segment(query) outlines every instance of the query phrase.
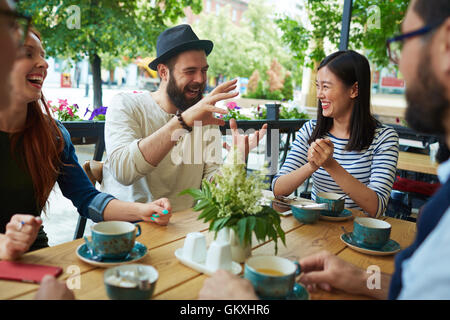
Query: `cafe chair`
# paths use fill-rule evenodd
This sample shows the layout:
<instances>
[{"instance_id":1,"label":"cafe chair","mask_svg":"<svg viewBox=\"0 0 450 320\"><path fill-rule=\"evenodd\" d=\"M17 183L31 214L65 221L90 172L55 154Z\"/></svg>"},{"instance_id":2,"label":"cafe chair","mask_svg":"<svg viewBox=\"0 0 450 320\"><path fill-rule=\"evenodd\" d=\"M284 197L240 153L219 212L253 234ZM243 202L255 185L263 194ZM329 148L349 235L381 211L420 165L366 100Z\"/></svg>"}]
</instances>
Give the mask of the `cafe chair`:
<instances>
[{"instance_id":1,"label":"cafe chair","mask_svg":"<svg viewBox=\"0 0 450 320\"><path fill-rule=\"evenodd\" d=\"M103 162L98 161L94 160L88 160L84 163L83 167L89 179L94 186L95 188L97 182L101 184L103 176Z\"/></svg>"},{"instance_id":2,"label":"cafe chair","mask_svg":"<svg viewBox=\"0 0 450 320\"><path fill-rule=\"evenodd\" d=\"M103 162L98 161L94 160L86 160L82 166L88 177L91 182L95 187L97 182L101 184L103 177ZM79 216L74 236L74 240L77 239L82 238L84 234L87 219L85 217Z\"/></svg>"}]
</instances>

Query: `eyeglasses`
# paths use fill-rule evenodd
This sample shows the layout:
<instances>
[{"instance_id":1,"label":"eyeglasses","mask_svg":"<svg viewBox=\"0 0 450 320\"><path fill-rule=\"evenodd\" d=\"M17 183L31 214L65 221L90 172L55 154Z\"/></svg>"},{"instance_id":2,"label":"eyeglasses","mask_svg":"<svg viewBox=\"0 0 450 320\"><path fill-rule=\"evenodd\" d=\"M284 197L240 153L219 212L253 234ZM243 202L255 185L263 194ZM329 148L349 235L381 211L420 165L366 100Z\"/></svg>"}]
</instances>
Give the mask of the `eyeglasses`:
<instances>
[{"instance_id":1,"label":"eyeglasses","mask_svg":"<svg viewBox=\"0 0 450 320\"><path fill-rule=\"evenodd\" d=\"M400 59L403 44L406 39L411 38L417 36L424 35L435 29L443 23L441 20L440 22L425 26L417 30L403 34L390 38L386 42L387 49L389 58L393 63L398 64Z\"/></svg>"},{"instance_id":2,"label":"eyeglasses","mask_svg":"<svg viewBox=\"0 0 450 320\"><path fill-rule=\"evenodd\" d=\"M32 17L18 13L14 11L0 9L0 15L7 16L9 19L8 25L13 33L14 33L18 41L19 47L23 45L25 41L31 23Z\"/></svg>"}]
</instances>

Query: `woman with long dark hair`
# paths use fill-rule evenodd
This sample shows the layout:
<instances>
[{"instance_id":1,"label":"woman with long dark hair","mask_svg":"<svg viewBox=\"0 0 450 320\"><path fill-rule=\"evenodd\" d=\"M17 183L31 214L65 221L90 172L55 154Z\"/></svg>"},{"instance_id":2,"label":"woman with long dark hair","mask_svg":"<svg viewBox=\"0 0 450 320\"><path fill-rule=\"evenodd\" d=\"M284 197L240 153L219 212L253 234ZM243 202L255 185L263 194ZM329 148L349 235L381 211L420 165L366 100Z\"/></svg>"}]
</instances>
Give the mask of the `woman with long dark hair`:
<instances>
[{"instance_id":1,"label":"woman with long dark hair","mask_svg":"<svg viewBox=\"0 0 450 320\"><path fill-rule=\"evenodd\" d=\"M39 216L44 211L50 192L57 181L63 195L71 200L81 215L96 222L104 220L151 221L163 225L167 224L171 216L171 207L169 201L165 198L149 203L135 203L119 201L110 195L96 190L79 164L68 132L61 124L53 119L47 103L42 94L41 89L46 76L48 67L38 31L32 30L28 35L24 45L20 50L11 74L12 90L10 107L0 110L0 200L2 207L0 217L0 259L15 259L26 251L46 247L48 241Z\"/></svg>"},{"instance_id":2,"label":"woman with long dark hair","mask_svg":"<svg viewBox=\"0 0 450 320\"><path fill-rule=\"evenodd\" d=\"M275 195L289 195L311 176L313 181L312 198L315 199L318 192L332 192L349 195L346 199L346 207L362 210L373 217L378 217L386 208L394 181L398 156L398 135L392 128L382 125L371 115L370 108L370 67L366 58L355 51L350 50L336 52L326 57L319 65L316 82L318 102L317 120L308 121L300 130L283 166L272 182L272 188Z\"/></svg>"}]
</instances>

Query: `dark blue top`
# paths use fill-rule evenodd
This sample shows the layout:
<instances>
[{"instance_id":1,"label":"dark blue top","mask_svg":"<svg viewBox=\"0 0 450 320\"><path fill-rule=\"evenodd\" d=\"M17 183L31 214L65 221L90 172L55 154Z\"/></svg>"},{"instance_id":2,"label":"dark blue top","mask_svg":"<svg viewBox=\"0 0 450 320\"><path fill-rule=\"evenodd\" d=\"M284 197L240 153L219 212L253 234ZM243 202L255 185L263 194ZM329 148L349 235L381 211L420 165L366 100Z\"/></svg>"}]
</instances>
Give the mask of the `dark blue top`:
<instances>
[{"instance_id":1,"label":"dark blue top","mask_svg":"<svg viewBox=\"0 0 450 320\"><path fill-rule=\"evenodd\" d=\"M442 217L448 209L450 205L450 179L447 180L430 200L425 205L418 221L417 222L417 235L412 245L397 254L395 258L395 272L392 278L388 295L389 299L397 299L402 289L402 265L405 260L409 259L425 240L430 233L435 229Z\"/></svg>"},{"instance_id":2,"label":"dark blue top","mask_svg":"<svg viewBox=\"0 0 450 320\"><path fill-rule=\"evenodd\" d=\"M38 208L33 188L31 177L24 159L22 139L19 140L14 154L11 154L11 150L9 134L4 132L0 132L0 202L2 206L0 217L0 233L4 233L7 224L10 220L12 216L18 213L40 216L42 208ZM96 222L103 221L103 212L106 206L114 198L111 194L102 193L95 189L82 168L78 162L74 147L70 139L70 135L64 126L58 122L58 126L63 136L65 144L64 149L61 155L61 159L64 164L60 169L61 173L56 180L64 196L72 201L80 215Z\"/></svg>"},{"instance_id":3,"label":"dark blue top","mask_svg":"<svg viewBox=\"0 0 450 320\"><path fill-rule=\"evenodd\" d=\"M108 202L116 198L109 194L100 192L92 185L92 184L84 171L78 162L74 146L71 141L69 132L67 130L63 125L58 122L58 126L62 132L65 142L64 150L62 156L62 160L65 165L61 169L61 173L58 177L57 182L64 196L72 201L73 204L81 215L94 221L95 222L103 221L103 212Z\"/></svg>"}]
</instances>

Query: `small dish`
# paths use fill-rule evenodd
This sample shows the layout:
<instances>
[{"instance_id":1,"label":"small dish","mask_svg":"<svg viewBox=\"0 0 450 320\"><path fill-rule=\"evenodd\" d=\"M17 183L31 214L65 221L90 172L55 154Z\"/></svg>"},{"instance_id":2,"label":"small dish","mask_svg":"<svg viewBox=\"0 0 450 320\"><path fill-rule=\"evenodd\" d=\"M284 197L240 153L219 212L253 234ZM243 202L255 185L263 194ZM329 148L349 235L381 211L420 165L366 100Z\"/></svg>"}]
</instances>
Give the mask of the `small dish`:
<instances>
[{"instance_id":1,"label":"small dish","mask_svg":"<svg viewBox=\"0 0 450 320\"><path fill-rule=\"evenodd\" d=\"M329 215L327 211L322 210L320 214L320 219L330 221L345 221L353 218L352 212L350 210L346 209L344 209L338 216L330 215Z\"/></svg>"},{"instance_id":2,"label":"small dish","mask_svg":"<svg viewBox=\"0 0 450 320\"><path fill-rule=\"evenodd\" d=\"M110 299L117 300L146 300L152 297L159 275L158 271L153 266L137 264L129 264L125 265L119 266L107 269L104 273L104 283L107 294Z\"/></svg>"},{"instance_id":3,"label":"small dish","mask_svg":"<svg viewBox=\"0 0 450 320\"><path fill-rule=\"evenodd\" d=\"M180 248L175 250L175 255L178 260L185 265L199 272L203 273L207 275L211 275L217 270L212 270L206 267L206 261L200 262L195 262L191 260L187 259L183 256L183 248ZM242 270L242 268L240 264L233 261L232 260L231 270L228 270L232 273L236 275L240 274Z\"/></svg>"},{"instance_id":4,"label":"small dish","mask_svg":"<svg viewBox=\"0 0 450 320\"><path fill-rule=\"evenodd\" d=\"M78 258L87 263L92 265L107 268L105 267L110 267L129 263L138 261L144 257L147 253L147 247L144 245L136 241L134 246L130 254L124 259L102 259L101 261L93 260L91 257L91 253L88 249L85 243L81 244L76 251Z\"/></svg>"},{"instance_id":5,"label":"small dish","mask_svg":"<svg viewBox=\"0 0 450 320\"><path fill-rule=\"evenodd\" d=\"M345 244L356 251L367 254L372 255L381 256L388 255L392 255L400 251L401 249L400 245L394 240L390 239L382 248L378 249L368 249L355 243L351 240L347 234L342 234L340 238Z\"/></svg>"}]
</instances>

